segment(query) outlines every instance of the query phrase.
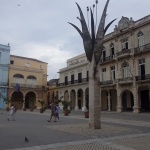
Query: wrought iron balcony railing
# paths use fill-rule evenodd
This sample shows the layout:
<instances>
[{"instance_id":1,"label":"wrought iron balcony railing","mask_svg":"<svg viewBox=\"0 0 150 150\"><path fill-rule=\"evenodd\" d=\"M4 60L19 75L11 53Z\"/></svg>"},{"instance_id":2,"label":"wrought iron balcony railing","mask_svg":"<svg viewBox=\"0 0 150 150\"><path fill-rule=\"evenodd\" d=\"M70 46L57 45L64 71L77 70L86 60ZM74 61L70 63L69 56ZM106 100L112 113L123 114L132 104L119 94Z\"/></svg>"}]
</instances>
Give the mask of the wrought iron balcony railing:
<instances>
[{"instance_id":1,"label":"wrought iron balcony railing","mask_svg":"<svg viewBox=\"0 0 150 150\"><path fill-rule=\"evenodd\" d=\"M134 48L134 52L135 54L143 52L150 51L150 43L136 48Z\"/></svg>"},{"instance_id":2,"label":"wrought iron balcony railing","mask_svg":"<svg viewBox=\"0 0 150 150\"><path fill-rule=\"evenodd\" d=\"M113 80L107 80L106 81L102 81L101 80L100 85L106 85L113 84Z\"/></svg>"},{"instance_id":3,"label":"wrought iron balcony railing","mask_svg":"<svg viewBox=\"0 0 150 150\"><path fill-rule=\"evenodd\" d=\"M114 60L115 56L116 55L111 55L113 56L109 56L107 57L101 58L100 62L103 63Z\"/></svg>"},{"instance_id":4,"label":"wrought iron balcony railing","mask_svg":"<svg viewBox=\"0 0 150 150\"><path fill-rule=\"evenodd\" d=\"M121 51L116 53L117 57L122 55L129 54L132 52L131 49L124 49Z\"/></svg>"},{"instance_id":5,"label":"wrought iron balcony railing","mask_svg":"<svg viewBox=\"0 0 150 150\"><path fill-rule=\"evenodd\" d=\"M118 83L121 84L129 83L133 83L133 77L124 77L126 78L122 78L118 79Z\"/></svg>"},{"instance_id":6,"label":"wrought iron balcony railing","mask_svg":"<svg viewBox=\"0 0 150 150\"><path fill-rule=\"evenodd\" d=\"M84 83L88 83L88 78L84 78L80 80L69 81L65 83L65 82L57 84L57 87L65 86L70 85Z\"/></svg>"},{"instance_id":7,"label":"wrought iron balcony railing","mask_svg":"<svg viewBox=\"0 0 150 150\"><path fill-rule=\"evenodd\" d=\"M23 88L42 88L42 85L38 85L28 84L19 84L20 88L22 87ZM11 85L12 87L16 87L16 83L12 83Z\"/></svg>"},{"instance_id":8,"label":"wrought iron balcony railing","mask_svg":"<svg viewBox=\"0 0 150 150\"><path fill-rule=\"evenodd\" d=\"M136 81L146 80L150 80L150 74L145 74L147 75L137 76L136 77Z\"/></svg>"},{"instance_id":9,"label":"wrought iron balcony railing","mask_svg":"<svg viewBox=\"0 0 150 150\"><path fill-rule=\"evenodd\" d=\"M8 86L8 83L6 82L0 82L0 86Z\"/></svg>"}]
</instances>

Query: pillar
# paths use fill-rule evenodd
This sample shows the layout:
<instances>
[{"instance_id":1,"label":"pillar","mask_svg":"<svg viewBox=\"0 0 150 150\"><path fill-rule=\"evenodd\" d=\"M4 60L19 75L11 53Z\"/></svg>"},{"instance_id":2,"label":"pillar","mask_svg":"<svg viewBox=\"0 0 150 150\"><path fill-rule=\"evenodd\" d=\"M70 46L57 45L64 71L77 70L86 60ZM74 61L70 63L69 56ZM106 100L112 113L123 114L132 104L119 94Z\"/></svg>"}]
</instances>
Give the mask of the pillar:
<instances>
[{"instance_id":1,"label":"pillar","mask_svg":"<svg viewBox=\"0 0 150 150\"><path fill-rule=\"evenodd\" d=\"M108 111L111 111L111 107L110 98L110 91L108 89Z\"/></svg>"}]
</instances>

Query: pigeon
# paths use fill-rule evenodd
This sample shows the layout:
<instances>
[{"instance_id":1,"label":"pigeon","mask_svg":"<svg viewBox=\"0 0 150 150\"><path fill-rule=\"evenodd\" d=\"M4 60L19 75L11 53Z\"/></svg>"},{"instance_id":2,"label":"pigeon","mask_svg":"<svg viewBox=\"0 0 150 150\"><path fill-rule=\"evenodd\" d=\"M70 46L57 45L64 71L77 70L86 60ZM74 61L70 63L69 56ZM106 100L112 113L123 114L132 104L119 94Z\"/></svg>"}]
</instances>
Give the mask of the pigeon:
<instances>
[{"instance_id":1,"label":"pigeon","mask_svg":"<svg viewBox=\"0 0 150 150\"><path fill-rule=\"evenodd\" d=\"M25 142L28 143L29 141L27 137L25 135Z\"/></svg>"}]
</instances>

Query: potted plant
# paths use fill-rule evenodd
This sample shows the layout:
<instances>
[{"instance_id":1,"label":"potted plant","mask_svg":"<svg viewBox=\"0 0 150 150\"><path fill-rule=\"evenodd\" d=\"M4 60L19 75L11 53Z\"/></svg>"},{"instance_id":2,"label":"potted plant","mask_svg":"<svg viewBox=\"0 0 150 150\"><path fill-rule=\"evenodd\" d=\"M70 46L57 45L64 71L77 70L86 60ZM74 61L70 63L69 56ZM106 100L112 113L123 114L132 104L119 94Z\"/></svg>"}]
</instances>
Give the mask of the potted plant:
<instances>
[{"instance_id":1,"label":"potted plant","mask_svg":"<svg viewBox=\"0 0 150 150\"><path fill-rule=\"evenodd\" d=\"M88 110L84 110L84 114L85 118L89 118L89 110L87 109Z\"/></svg>"},{"instance_id":2,"label":"potted plant","mask_svg":"<svg viewBox=\"0 0 150 150\"><path fill-rule=\"evenodd\" d=\"M11 97L10 99L4 98L3 99L7 105L6 110L7 111L9 111L10 107L9 109L9 105L11 102Z\"/></svg>"},{"instance_id":3,"label":"potted plant","mask_svg":"<svg viewBox=\"0 0 150 150\"><path fill-rule=\"evenodd\" d=\"M62 102L64 115L67 116L68 116L68 115L70 112L71 111L67 108L70 106L70 102L65 100L63 101Z\"/></svg>"},{"instance_id":4,"label":"potted plant","mask_svg":"<svg viewBox=\"0 0 150 150\"><path fill-rule=\"evenodd\" d=\"M45 102L46 101L41 100L37 101L41 104L40 113L42 113L46 110L44 108Z\"/></svg>"}]
</instances>

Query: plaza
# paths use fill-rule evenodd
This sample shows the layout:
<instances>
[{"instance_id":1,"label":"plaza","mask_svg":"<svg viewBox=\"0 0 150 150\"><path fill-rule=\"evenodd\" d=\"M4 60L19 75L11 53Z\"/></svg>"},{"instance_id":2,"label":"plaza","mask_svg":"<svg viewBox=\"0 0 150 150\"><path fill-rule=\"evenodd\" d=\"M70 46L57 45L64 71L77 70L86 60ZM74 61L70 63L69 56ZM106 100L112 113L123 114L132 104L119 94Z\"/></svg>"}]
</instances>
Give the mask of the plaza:
<instances>
[{"instance_id":1,"label":"plaza","mask_svg":"<svg viewBox=\"0 0 150 150\"><path fill-rule=\"evenodd\" d=\"M101 115L102 125L102 129L96 129L98 130L90 129L88 126L89 121L88 118L84 118L83 112L79 110L80 111L72 111L69 116L64 116L61 110L60 115L60 120L57 122L46 122L49 118L50 114L50 110L48 108L44 113L40 113L38 109L37 109L32 112L29 110L26 111L18 110L15 117L16 121L7 121L8 112L4 110L0 110L0 134L1 132L0 141L0 150L85 150L83 149L90 150L132 150L136 149L145 150L150 150L150 114L148 113L133 114L126 112L121 113L113 112L108 112L102 111ZM29 140L27 144L24 139L25 135Z\"/></svg>"}]
</instances>

